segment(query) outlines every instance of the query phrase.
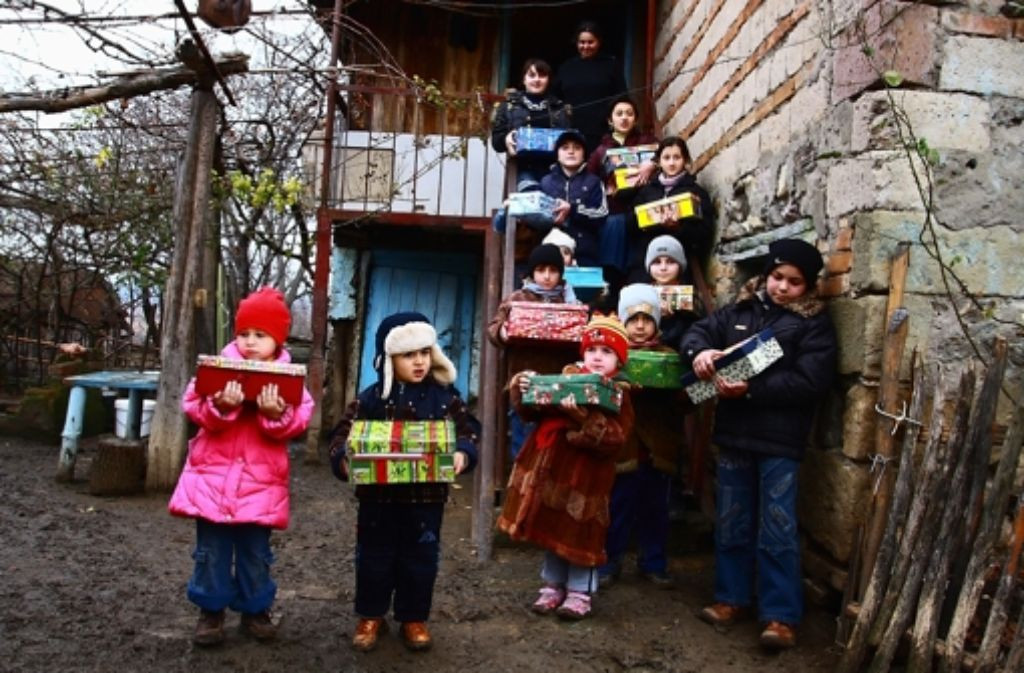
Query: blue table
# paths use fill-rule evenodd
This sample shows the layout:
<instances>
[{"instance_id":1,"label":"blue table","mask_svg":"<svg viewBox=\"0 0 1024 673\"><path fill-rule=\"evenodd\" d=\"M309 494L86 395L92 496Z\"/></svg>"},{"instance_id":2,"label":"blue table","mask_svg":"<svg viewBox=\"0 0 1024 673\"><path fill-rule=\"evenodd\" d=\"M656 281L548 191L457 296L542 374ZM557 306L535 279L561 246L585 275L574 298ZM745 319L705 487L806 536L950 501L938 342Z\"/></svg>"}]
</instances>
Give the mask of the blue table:
<instances>
[{"instance_id":1,"label":"blue table","mask_svg":"<svg viewBox=\"0 0 1024 673\"><path fill-rule=\"evenodd\" d=\"M78 447L78 439L82 431L86 397L86 388L96 388L128 391L129 399L126 421L127 439L138 439L140 426L143 395L143 391L156 391L159 379L159 371L99 371L90 373L66 377L64 383L71 386L56 479L65 482L73 480Z\"/></svg>"}]
</instances>

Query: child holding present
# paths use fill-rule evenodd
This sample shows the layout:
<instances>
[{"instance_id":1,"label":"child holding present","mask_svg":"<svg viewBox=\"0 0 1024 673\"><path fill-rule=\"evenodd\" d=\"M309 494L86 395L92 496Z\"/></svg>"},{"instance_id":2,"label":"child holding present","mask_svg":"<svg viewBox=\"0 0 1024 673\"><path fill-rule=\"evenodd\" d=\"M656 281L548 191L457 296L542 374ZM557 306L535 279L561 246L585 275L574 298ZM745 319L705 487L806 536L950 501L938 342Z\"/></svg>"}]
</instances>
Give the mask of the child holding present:
<instances>
[{"instance_id":1,"label":"child holding present","mask_svg":"<svg viewBox=\"0 0 1024 673\"><path fill-rule=\"evenodd\" d=\"M617 457L616 476L611 496L611 515L606 547L608 561L599 571L600 583L606 585L618 578L631 535L635 534L637 550L637 567L641 577L658 585L669 585L672 580L667 571L666 549L669 531L669 499L681 438L682 418L689 409L676 390L645 388L632 383L631 395L635 417L633 431ZM673 349L661 343L658 332L661 311L658 293L652 285L632 283L621 290L617 313L625 325L630 352L645 351L676 353Z\"/></svg>"},{"instance_id":2,"label":"child holding present","mask_svg":"<svg viewBox=\"0 0 1024 673\"><path fill-rule=\"evenodd\" d=\"M797 239L781 239L770 244L764 274L745 285L738 301L695 323L682 340L682 355L692 361L695 374L703 380L714 380L718 393L713 441L719 449L717 467L716 573L714 603L703 610L700 618L717 626L732 624L748 610L757 595L758 616L765 625L759 640L766 648L777 649L795 646L795 628L802 616L803 604L797 512L797 476L818 401L828 389L835 374L837 346L833 326L825 305L816 292L817 277L824 263L815 246ZM771 326L784 356L750 381L731 382L717 376L715 363L725 349Z\"/></svg>"},{"instance_id":3,"label":"child holding present","mask_svg":"<svg viewBox=\"0 0 1024 673\"><path fill-rule=\"evenodd\" d=\"M386 614L392 606L405 646L414 652L429 649L433 643L427 625L438 568L441 524L449 489L446 483L362 484L355 487L359 505L357 526L355 610L359 618L351 644L359 651L369 651L377 645L379 634L387 628ZM348 481L347 443L353 420L452 420L456 428L457 442L454 461L456 475L473 467L477 456L475 423L453 384L457 370L437 345L436 331L424 315L414 312L402 312L386 317L377 328L375 365L379 381L363 390L348 408L331 435L330 454L332 472L340 479Z\"/></svg>"},{"instance_id":4,"label":"child holding present","mask_svg":"<svg viewBox=\"0 0 1024 673\"><path fill-rule=\"evenodd\" d=\"M557 200L554 213L554 226L561 228L576 241L575 256L579 266L599 266L599 241L608 211L604 189L599 178L586 170L585 162L586 156L584 135L574 130L568 130L559 135L555 142L557 163L541 181L541 191Z\"/></svg>"},{"instance_id":5,"label":"child holding present","mask_svg":"<svg viewBox=\"0 0 1024 673\"><path fill-rule=\"evenodd\" d=\"M541 575L545 583L531 609L540 614L555 612L565 619L581 619L591 614L591 598L597 587L597 567L606 561L604 546L608 523L610 493L615 475L615 459L633 428L633 412L628 393L624 392L619 414L594 407L580 406L570 394L556 407L547 409L525 406L520 402L535 372L525 370L514 375L509 384L513 403L522 415L538 422L516 460L508 484L506 501L497 525L514 540L531 541L546 549ZM585 327L581 348L582 364L565 366L564 374L595 373L614 378L627 359L627 337L624 329L616 318L596 317Z\"/></svg>"},{"instance_id":6,"label":"child holding present","mask_svg":"<svg viewBox=\"0 0 1024 673\"><path fill-rule=\"evenodd\" d=\"M254 402L245 400L240 381L230 381L215 395L205 396L196 393L194 379L190 380L181 403L186 416L201 429L189 443L189 454L168 506L172 514L196 519L195 568L187 589L188 598L201 609L193 638L196 644L206 646L223 643L226 607L241 613L241 629L259 641L272 640L279 626L270 612L277 590L269 571L273 556L270 546L271 530L287 528L289 520L289 461L286 442L305 431L314 407L312 397L305 389L298 407L285 402L274 383L265 385ZM264 287L240 301L235 320L235 339L221 350L221 356L230 359L288 363L291 357L284 347L290 328L290 312L280 291Z\"/></svg>"},{"instance_id":7,"label":"child holding present","mask_svg":"<svg viewBox=\"0 0 1024 673\"><path fill-rule=\"evenodd\" d=\"M674 237L666 234L654 238L649 244L646 252L645 263L650 283L657 289L666 286L684 285L683 277L687 269L687 260L681 243ZM661 342L677 350L685 330L700 317L694 310L673 307L669 302L660 301L661 318L659 324Z\"/></svg>"}]
</instances>

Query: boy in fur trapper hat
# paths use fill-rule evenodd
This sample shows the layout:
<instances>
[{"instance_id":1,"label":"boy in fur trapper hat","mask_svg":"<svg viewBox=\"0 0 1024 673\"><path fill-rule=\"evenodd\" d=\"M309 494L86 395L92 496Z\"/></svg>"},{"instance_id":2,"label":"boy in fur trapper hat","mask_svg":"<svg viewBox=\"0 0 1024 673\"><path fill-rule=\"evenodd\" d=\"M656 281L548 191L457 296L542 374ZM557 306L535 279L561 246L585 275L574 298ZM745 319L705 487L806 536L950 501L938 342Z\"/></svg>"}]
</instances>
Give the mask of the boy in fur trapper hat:
<instances>
[{"instance_id":1,"label":"boy in fur trapper hat","mask_svg":"<svg viewBox=\"0 0 1024 673\"><path fill-rule=\"evenodd\" d=\"M522 406L521 399L536 372L525 371L515 374L508 385L513 403L523 417L538 423L515 460L498 526L513 539L532 542L546 549L542 573L545 583L531 609L538 614L556 613L564 619L582 619L591 613L591 597L597 588L597 567L605 562L604 542L607 531L609 496L615 476L615 459L633 428L633 409L626 388L618 414L596 407L579 406L570 395L555 409ZM613 379L626 361L628 341L625 330L616 318L599 316L592 319L585 328L581 346L582 362L564 367L563 374L597 373Z\"/></svg>"},{"instance_id":2,"label":"boy in fur trapper hat","mask_svg":"<svg viewBox=\"0 0 1024 673\"><path fill-rule=\"evenodd\" d=\"M395 619L401 623L401 637L410 650L426 650L433 644L427 625L438 568L440 534L444 505L448 496L448 484L442 483L359 485L354 491L358 500L355 613L360 617L351 643L356 650L367 651L375 647L380 633L386 629L386 614L393 605ZM453 384L457 369L438 347L436 331L423 314L405 311L385 318L377 329L375 365L379 381L363 390L348 408L331 435L330 454L332 472L341 480L348 481L347 443L353 420L452 420L456 426L457 444L454 460L456 474L473 468L476 461L477 425Z\"/></svg>"},{"instance_id":3,"label":"boy in fur trapper hat","mask_svg":"<svg viewBox=\"0 0 1024 673\"><path fill-rule=\"evenodd\" d=\"M655 584L667 586L672 582L667 570L666 548L669 531L669 500L680 444L683 417L691 407L683 402L678 390L647 388L631 385L631 395L636 417L633 431L616 458L616 476L610 502L610 524L606 542L607 561L599 570L599 581L604 586L611 584L621 573L623 559L631 537L635 535L637 547L637 569L641 577ZM630 284L621 290L617 313L625 326L631 352L648 351L675 353L674 349L662 344L659 335L660 308L658 291L649 284Z\"/></svg>"},{"instance_id":4,"label":"boy in fur trapper hat","mask_svg":"<svg viewBox=\"0 0 1024 673\"><path fill-rule=\"evenodd\" d=\"M694 371L701 379L714 380L718 393L713 441L719 448L717 468L717 502L728 507L717 512L715 603L703 609L701 618L717 626L732 623L750 607L756 594L759 619L766 625L761 635L762 646L775 649L795 646L795 628L802 616L802 581L796 505L799 463L804 453L817 404L831 385L836 365L836 336L824 302L816 295L817 276L822 267L822 259L814 245L793 238L771 242L764 274L744 286L738 301L695 323L682 340L682 356L692 361ZM716 376L715 362L725 349L771 326L784 356L750 381L728 382ZM758 583L756 593L753 584L755 575Z\"/></svg>"}]
</instances>

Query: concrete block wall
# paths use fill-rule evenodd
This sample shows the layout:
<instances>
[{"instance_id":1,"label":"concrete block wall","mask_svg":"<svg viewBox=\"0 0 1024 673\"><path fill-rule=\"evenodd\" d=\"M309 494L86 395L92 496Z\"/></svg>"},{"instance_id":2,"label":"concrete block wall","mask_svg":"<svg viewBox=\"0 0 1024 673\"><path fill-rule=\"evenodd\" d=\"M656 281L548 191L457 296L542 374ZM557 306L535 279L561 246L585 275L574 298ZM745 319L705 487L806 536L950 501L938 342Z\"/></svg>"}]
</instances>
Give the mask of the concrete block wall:
<instances>
[{"instance_id":1,"label":"concrete block wall","mask_svg":"<svg viewBox=\"0 0 1024 673\"><path fill-rule=\"evenodd\" d=\"M984 351L999 334L1011 343L1009 388L1019 385L1024 367L1024 264L1020 264L1024 203L1024 22L998 15L999 4L981 1L958 4L880 0L663 0L659 6L662 29L655 44L654 103L661 133L686 137L701 181L719 205L718 245L709 270L719 301L728 302L759 262L771 239L797 235L816 243L828 261L821 286L840 334L840 381L829 404L838 411L818 420L836 427L819 429L804 482L826 487L805 490L802 500L803 524L820 578L834 585L843 573L868 492L885 307L887 299L890 255L902 239L913 243L904 303L911 313L908 351L916 347L927 360L952 368L975 357L973 342ZM908 134L895 123L897 113L909 120L914 137L928 144L938 161L929 166L903 146ZM973 297L946 290L950 280L930 253L937 241L941 255ZM884 70L900 74L901 86L888 89L879 76ZM1013 406L1004 396L998 422L1006 424ZM925 202L934 203L933 227L925 228ZM931 185L919 179L930 169Z\"/></svg>"}]
</instances>

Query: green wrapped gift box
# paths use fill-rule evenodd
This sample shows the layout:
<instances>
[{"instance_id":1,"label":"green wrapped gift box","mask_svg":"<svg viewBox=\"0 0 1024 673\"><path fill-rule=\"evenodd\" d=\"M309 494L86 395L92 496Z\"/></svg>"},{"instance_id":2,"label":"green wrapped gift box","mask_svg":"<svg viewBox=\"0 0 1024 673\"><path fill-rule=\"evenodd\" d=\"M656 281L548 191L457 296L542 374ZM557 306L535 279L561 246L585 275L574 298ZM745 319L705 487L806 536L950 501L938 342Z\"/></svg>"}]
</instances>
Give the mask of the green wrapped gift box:
<instances>
[{"instance_id":1,"label":"green wrapped gift box","mask_svg":"<svg viewBox=\"0 0 1024 673\"><path fill-rule=\"evenodd\" d=\"M578 405L591 405L615 412L620 411L622 400L622 391L608 378L599 374L570 374L566 375L536 375L531 378L529 387L522 397L523 404L531 406L556 406L570 394L574 395Z\"/></svg>"},{"instance_id":2,"label":"green wrapped gift box","mask_svg":"<svg viewBox=\"0 0 1024 673\"><path fill-rule=\"evenodd\" d=\"M630 350L628 359L624 371L631 382L647 387L655 388L678 389L682 387L680 379L686 370L679 355L674 352L664 352L645 350Z\"/></svg>"},{"instance_id":3,"label":"green wrapped gift box","mask_svg":"<svg viewBox=\"0 0 1024 673\"><path fill-rule=\"evenodd\" d=\"M351 481L356 484L382 484L454 481L454 453L456 446L455 424L450 421L384 421L358 420L353 422L348 441Z\"/></svg>"}]
</instances>

